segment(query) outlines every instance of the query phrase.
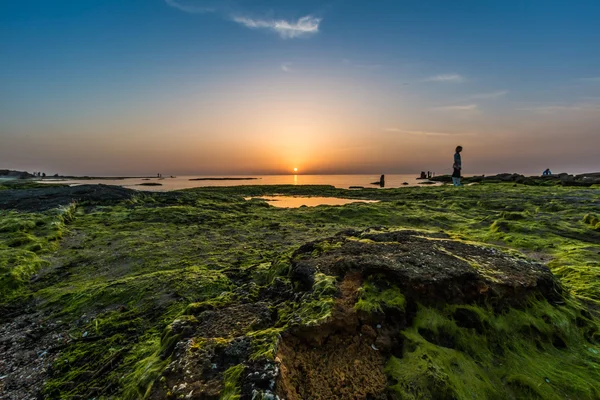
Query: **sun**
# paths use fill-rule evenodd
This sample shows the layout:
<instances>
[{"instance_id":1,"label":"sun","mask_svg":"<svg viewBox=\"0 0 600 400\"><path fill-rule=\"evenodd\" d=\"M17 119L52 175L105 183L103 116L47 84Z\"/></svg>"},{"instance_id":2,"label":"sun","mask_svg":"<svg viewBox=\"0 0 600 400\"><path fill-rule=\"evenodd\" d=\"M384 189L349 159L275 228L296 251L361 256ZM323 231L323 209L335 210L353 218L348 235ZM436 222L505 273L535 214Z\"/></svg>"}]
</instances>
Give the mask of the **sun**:
<instances>
[{"instance_id":1,"label":"sun","mask_svg":"<svg viewBox=\"0 0 600 400\"><path fill-rule=\"evenodd\" d=\"M294 172L298 172L298 168L296 167L294 167L293 170Z\"/></svg>"}]
</instances>

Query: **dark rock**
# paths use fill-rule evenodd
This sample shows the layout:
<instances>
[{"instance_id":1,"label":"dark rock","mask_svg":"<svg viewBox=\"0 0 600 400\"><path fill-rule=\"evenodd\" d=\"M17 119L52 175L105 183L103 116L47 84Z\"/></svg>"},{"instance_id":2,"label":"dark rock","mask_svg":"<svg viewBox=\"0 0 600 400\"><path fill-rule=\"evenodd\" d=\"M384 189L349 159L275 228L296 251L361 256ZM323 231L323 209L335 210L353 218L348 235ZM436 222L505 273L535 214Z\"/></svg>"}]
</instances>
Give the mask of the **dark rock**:
<instances>
[{"instance_id":1,"label":"dark rock","mask_svg":"<svg viewBox=\"0 0 600 400\"><path fill-rule=\"evenodd\" d=\"M291 277L294 281L298 283L298 287L302 290L306 291L311 289L314 284L314 270L310 264L304 265L301 263L297 263L292 271Z\"/></svg>"},{"instance_id":2,"label":"dark rock","mask_svg":"<svg viewBox=\"0 0 600 400\"><path fill-rule=\"evenodd\" d=\"M173 333L181 335L182 338L186 338L191 337L199 324L198 320L192 319L177 319L171 324L171 328Z\"/></svg>"},{"instance_id":3,"label":"dark rock","mask_svg":"<svg viewBox=\"0 0 600 400\"><path fill-rule=\"evenodd\" d=\"M35 176L25 171L19 171L4 169L0 169L0 177L4 178L17 179L25 179L34 178Z\"/></svg>"},{"instance_id":4,"label":"dark rock","mask_svg":"<svg viewBox=\"0 0 600 400\"><path fill-rule=\"evenodd\" d=\"M443 329L441 328L436 332L429 329L423 328L419 328L418 332L425 340L438 346L453 349L457 346L456 345L454 337Z\"/></svg>"},{"instance_id":5,"label":"dark rock","mask_svg":"<svg viewBox=\"0 0 600 400\"><path fill-rule=\"evenodd\" d=\"M445 183L450 183L452 182L452 178L451 175L440 175L438 176L437 176L430 178L431 181Z\"/></svg>"},{"instance_id":6,"label":"dark rock","mask_svg":"<svg viewBox=\"0 0 600 400\"><path fill-rule=\"evenodd\" d=\"M371 184L375 185L379 185L381 187L385 187L385 177L386 176L382 175L380 176L380 180L376 182L372 182Z\"/></svg>"},{"instance_id":7,"label":"dark rock","mask_svg":"<svg viewBox=\"0 0 600 400\"><path fill-rule=\"evenodd\" d=\"M467 308L457 308L453 314L453 318L458 326L465 328L474 329L477 333L482 334L484 330L484 324L477 313Z\"/></svg>"},{"instance_id":8,"label":"dark rock","mask_svg":"<svg viewBox=\"0 0 600 400\"><path fill-rule=\"evenodd\" d=\"M576 178L582 179L591 178L600 178L600 172L596 172L592 173L587 173L576 175Z\"/></svg>"},{"instance_id":9,"label":"dark rock","mask_svg":"<svg viewBox=\"0 0 600 400\"><path fill-rule=\"evenodd\" d=\"M0 191L0 209L12 209L24 211L43 211L61 206L69 205L74 202L115 202L130 199L138 192L118 186L100 185L84 185L68 187L66 186L56 186L48 185L48 187L31 189L13 190L6 190Z\"/></svg>"},{"instance_id":10,"label":"dark rock","mask_svg":"<svg viewBox=\"0 0 600 400\"><path fill-rule=\"evenodd\" d=\"M370 241L345 240L341 247L319 255L309 252L296 252L292 266L292 279L297 280L299 286L305 288L311 284L311 276L318 272L342 277L352 272L358 272L365 277L378 274L397 285L407 297L421 303L448 303L463 304L477 302L492 304L512 305L524 303L530 295L541 295L550 300L558 298L562 289L547 267L530 261L516 258L489 247L477 246L449 239L442 239L422 232L404 231L373 233L367 231L355 237Z\"/></svg>"},{"instance_id":11,"label":"dark rock","mask_svg":"<svg viewBox=\"0 0 600 400\"><path fill-rule=\"evenodd\" d=\"M377 336L377 334L375 330L369 325L364 324L364 325L361 326L361 333L368 338L372 340L375 340Z\"/></svg>"},{"instance_id":12,"label":"dark rock","mask_svg":"<svg viewBox=\"0 0 600 400\"><path fill-rule=\"evenodd\" d=\"M560 184L564 186L573 186L588 187L595 184L600 184L600 177L595 174L585 174L575 176L563 173L546 176L534 176L526 177L520 174L512 173L503 173L491 176L475 176L462 178L464 183L480 183L484 182L489 183L513 183L533 186L540 185L551 185ZM430 178L430 180L436 182L451 183L451 175L443 175Z\"/></svg>"}]
</instances>

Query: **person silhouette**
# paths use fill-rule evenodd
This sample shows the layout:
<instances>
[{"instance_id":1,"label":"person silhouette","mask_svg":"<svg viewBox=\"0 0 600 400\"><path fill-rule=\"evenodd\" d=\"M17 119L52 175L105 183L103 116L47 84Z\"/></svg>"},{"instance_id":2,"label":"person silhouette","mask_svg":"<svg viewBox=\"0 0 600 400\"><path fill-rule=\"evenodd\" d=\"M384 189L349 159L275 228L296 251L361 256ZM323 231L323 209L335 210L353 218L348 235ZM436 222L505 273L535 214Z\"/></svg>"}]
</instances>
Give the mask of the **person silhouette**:
<instances>
[{"instance_id":1,"label":"person silhouette","mask_svg":"<svg viewBox=\"0 0 600 400\"><path fill-rule=\"evenodd\" d=\"M462 162L460 153L461 153L463 149L462 146L457 146L455 152L454 157L453 170L452 179L454 186L461 186L461 182Z\"/></svg>"}]
</instances>

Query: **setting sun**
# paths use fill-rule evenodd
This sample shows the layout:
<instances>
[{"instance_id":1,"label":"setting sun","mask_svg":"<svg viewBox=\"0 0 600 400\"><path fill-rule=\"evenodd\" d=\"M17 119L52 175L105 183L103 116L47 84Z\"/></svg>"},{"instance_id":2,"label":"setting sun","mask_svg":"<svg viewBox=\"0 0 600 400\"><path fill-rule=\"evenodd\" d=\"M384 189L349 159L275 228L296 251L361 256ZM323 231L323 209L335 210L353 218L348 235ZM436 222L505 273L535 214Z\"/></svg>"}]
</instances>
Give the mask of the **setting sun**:
<instances>
[{"instance_id":1,"label":"setting sun","mask_svg":"<svg viewBox=\"0 0 600 400\"><path fill-rule=\"evenodd\" d=\"M298 168L296 167L292 169L294 170L292 171L297 172L298 170Z\"/></svg>"}]
</instances>

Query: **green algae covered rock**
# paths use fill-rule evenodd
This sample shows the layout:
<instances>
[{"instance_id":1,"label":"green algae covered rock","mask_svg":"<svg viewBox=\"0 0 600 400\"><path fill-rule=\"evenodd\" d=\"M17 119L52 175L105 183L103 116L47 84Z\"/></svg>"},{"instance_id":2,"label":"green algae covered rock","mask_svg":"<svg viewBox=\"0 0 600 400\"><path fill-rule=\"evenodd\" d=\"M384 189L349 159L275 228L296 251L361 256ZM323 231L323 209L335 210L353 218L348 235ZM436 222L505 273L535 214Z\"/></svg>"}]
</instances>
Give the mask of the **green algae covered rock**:
<instances>
[{"instance_id":1,"label":"green algae covered rock","mask_svg":"<svg viewBox=\"0 0 600 400\"><path fill-rule=\"evenodd\" d=\"M3 356L1 397L64 399L266 398L379 399L565 398L598 399L598 362L600 335L596 310L600 302L600 233L581 216L597 214L598 189L488 184L461 189L446 187L351 191L325 186L260 186L209 188L150 194L109 188L53 189L43 196L19 195L7 187L0 196L0 203L8 209L0 211L0 285L5 291L0 298L0 351ZM279 210L261 201L244 201L244 197L276 193L374 199L380 203Z\"/></svg>"},{"instance_id":2,"label":"green algae covered rock","mask_svg":"<svg viewBox=\"0 0 600 400\"><path fill-rule=\"evenodd\" d=\"M192 315L171 324L169 337L175 338L169 350L153 363L165 367L144 396L151 399L205 396L230 396L249 399L257 394L290 399L317 398L363 398L386 399L393 395L402 398L520 398L531 395L552 399L555 393L577 393L580 398L594 398L599 390L593 382L600 377L594 366L600 358L589 350L597 347L598 326L575 304L566 305L563 289L545 266L480 244L457 241L443 234L422 231L369 229L365 231L345 231L331 238L302 245L291 257L290 286L279 279L261 289L254 302L241 302L235 297L187 309ZM569 375L562 372L564 365L569 366Z\"/></svg>"},{"instance_id":3,"label":"green algae covered rock","mask_svg":"<svg viewBox=\"0 0 600 400\"><path fill-rule=\"evenodd\" d=\"M303 246L296 255L294 263L298 279L304 280L308 270L338 276L341 289L339 304L354 297L357 316L340 305L329 322L314 330L312 338L305 330L299 336L309 343L319 337L319 343L326 343L336 337L355 337L381 356L381 360L358 359L372 370L381 368L392 385L384 388L369 380L372 385L368 398L385 398L390 395L403 399L537 398L542 399L578 398L593 399L600 396L598 342L598 325L581 306L571 300L565 300L561 287L546 267L528 260L507 255L497 249L455 241L443 236L411 231L367 231L345 235L345 243L335 251L316 257L309 251L314 244ZM284 398L303 398L317 396L316 391L321 391L337 372L329 371L298 341L296 333L294 340L284 337L282 347L282 375L278 384ZM299 365L319 371L324 377L320 384L301 380L293 369ZM345 368L344 375L349 381L361 380L361 368ZM353 296L343 289L344 282L358 280L363 283ZM401 306L389 307L389 298L402 299ZM358 352L342 356L352 366L352 358L361 356ZM295 347L293 352L286 348L288 339ZM336 365L329 359L325 365ZM339 398L354 398L350 394Z\"/></svg>"},{"instance_id":4,"label":"green algae covered rock","mask_svg":"<svg viewBox=\"0 0 600 400\"><path fill-rule=\"evenodd\" d=\"M591 227L595 227L600 221L596 215L592 214L586 214L583 219L583 223L593 226Z\"/></svg>"}]
</instances>

